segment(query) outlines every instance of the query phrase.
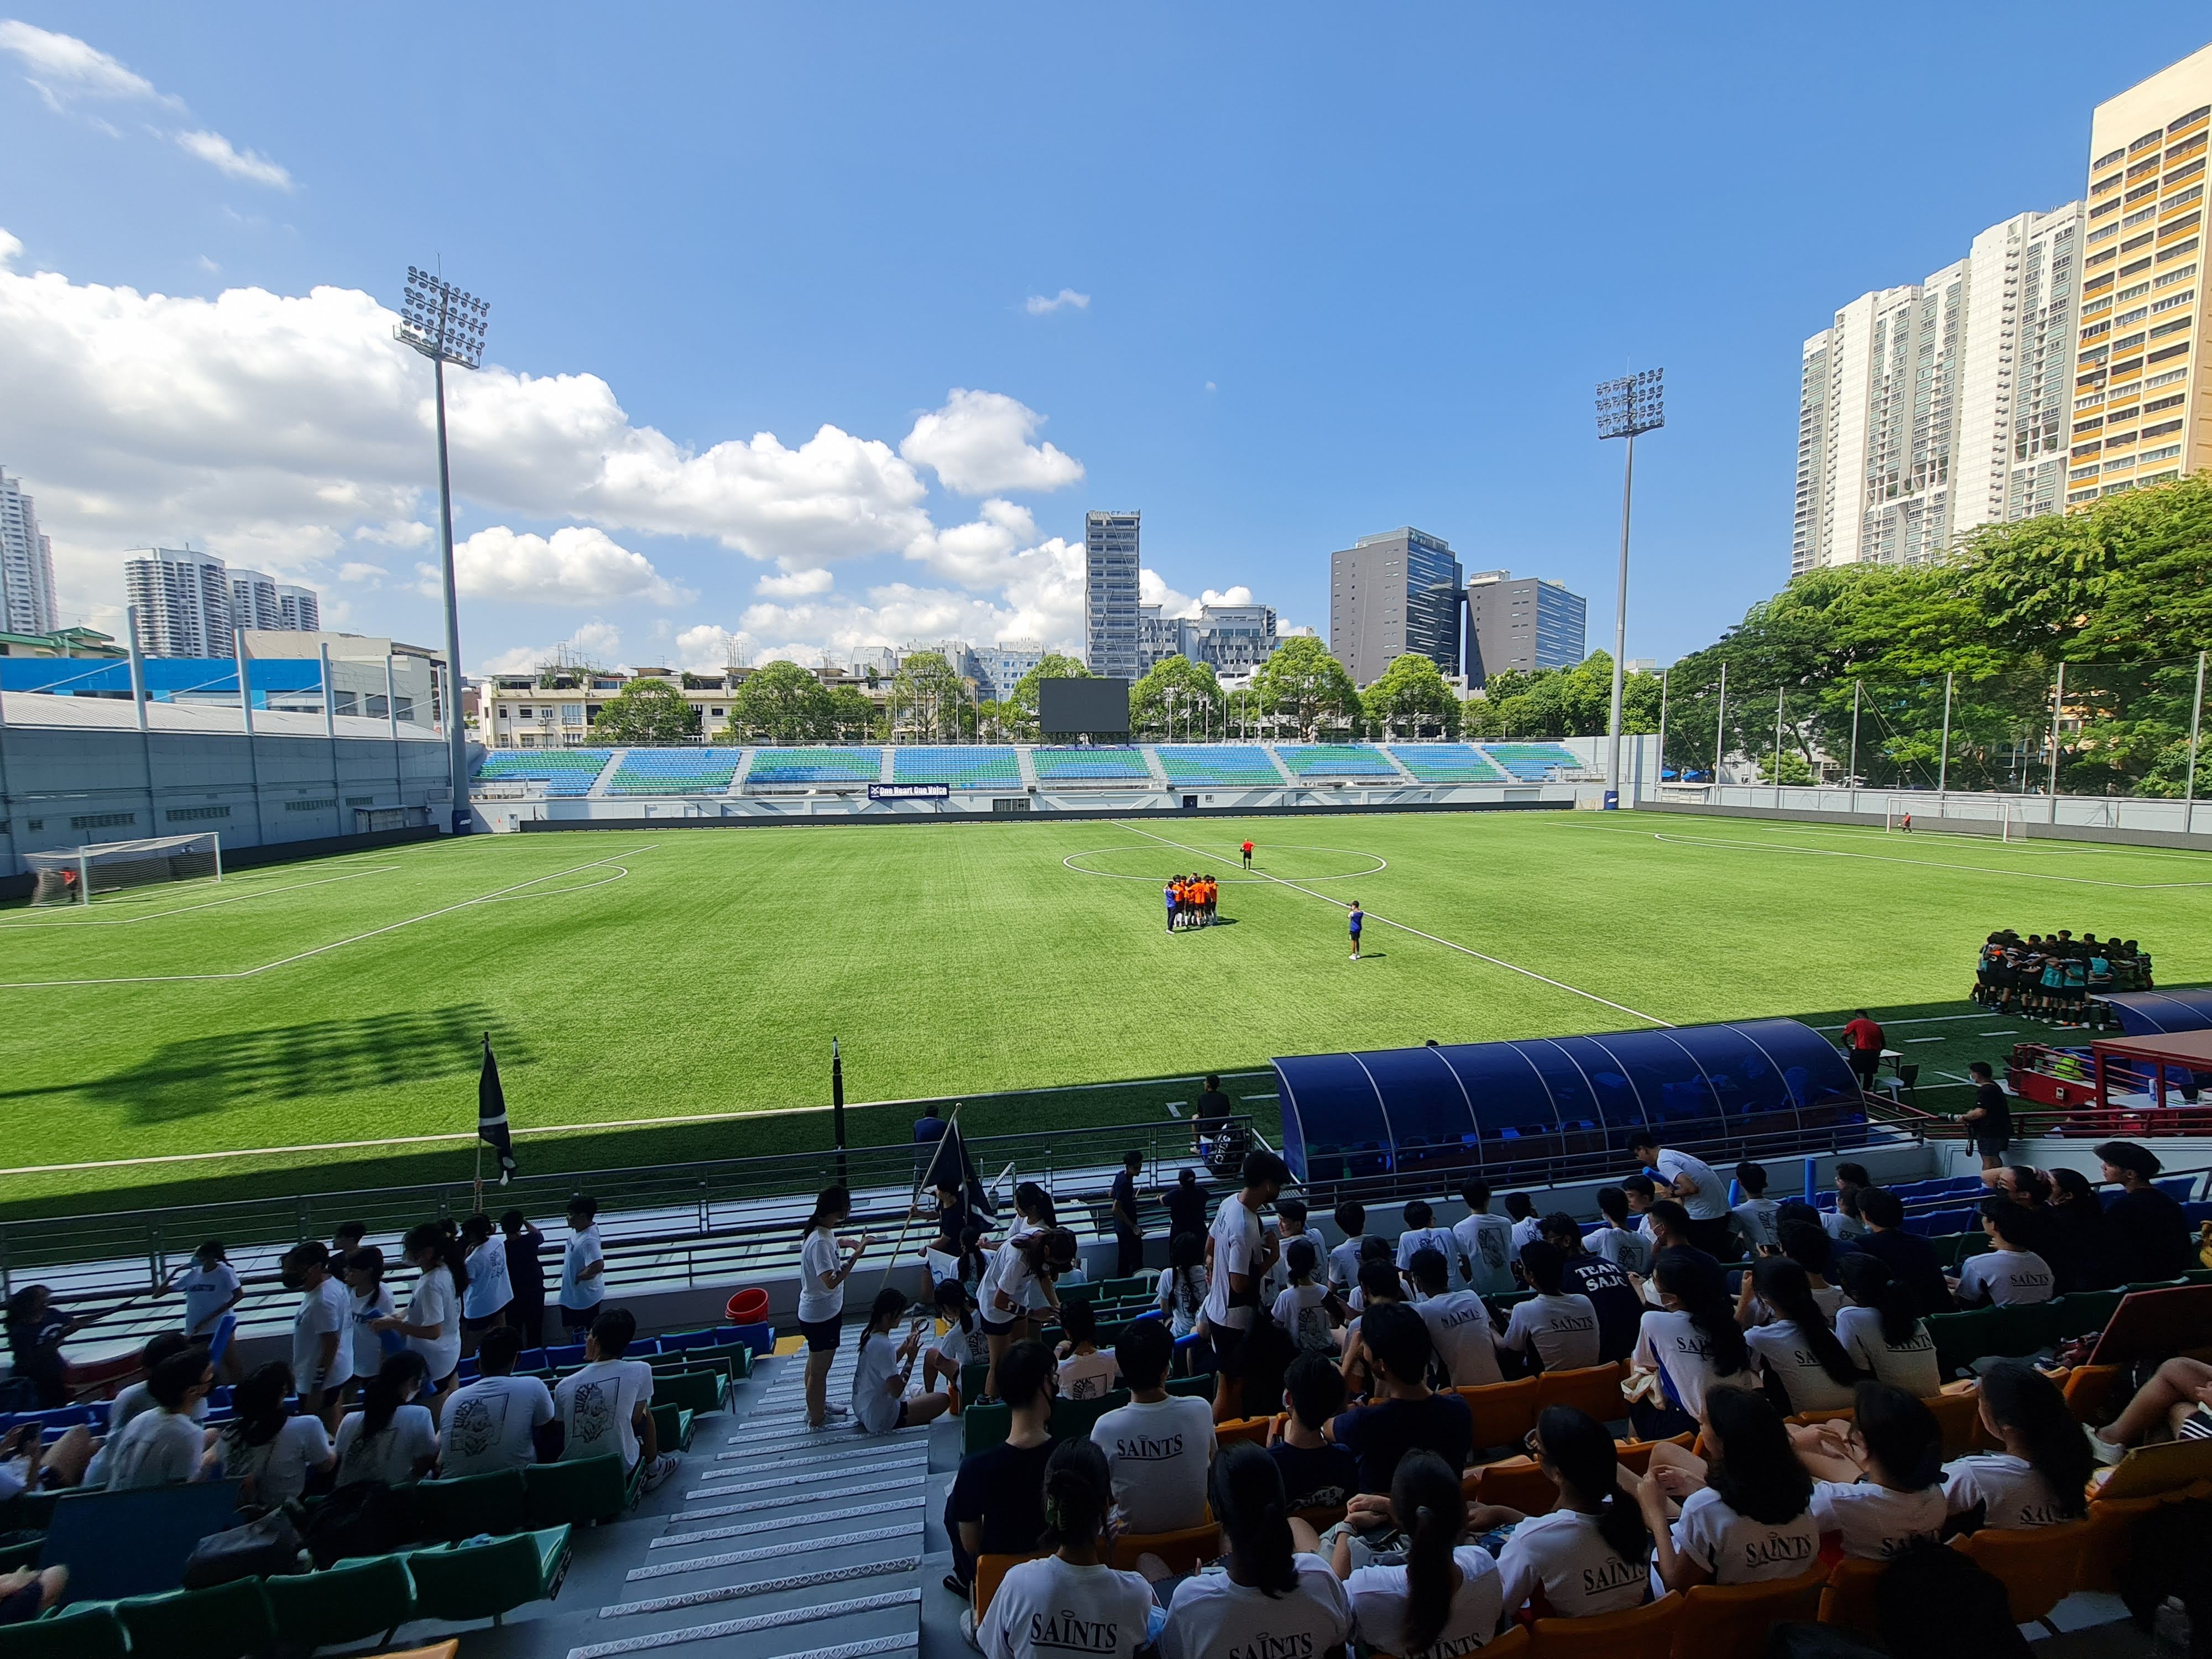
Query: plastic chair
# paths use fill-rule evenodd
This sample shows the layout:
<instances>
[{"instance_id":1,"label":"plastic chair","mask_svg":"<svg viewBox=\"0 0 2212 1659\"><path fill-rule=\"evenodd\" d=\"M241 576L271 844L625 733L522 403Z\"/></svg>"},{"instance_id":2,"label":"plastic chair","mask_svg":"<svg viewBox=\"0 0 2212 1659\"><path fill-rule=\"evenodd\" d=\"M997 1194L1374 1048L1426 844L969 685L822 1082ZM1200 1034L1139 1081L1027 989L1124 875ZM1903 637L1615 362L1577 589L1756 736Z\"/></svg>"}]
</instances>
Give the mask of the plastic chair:
<instances>
[{"instance_id":1,"label":"plastic chair","mask_svg":"<svg viewBox=\"0 0 2212 1659\"><path fill-rule=\"evenodd\" d=\"M1550 1512L1558 1504L1559 1491L1532 1457L1515 1457L1472 1468L1463 1477L1463 1489L1474 1502L1506 1506L1530 1516Z\"/></svg>"},{"instance_id":2,"label":"plastic chair","mask_svg":"<svg viewBox=\"0 0 2212 1659\"><path fill-rule=\"evenodd\" d=\"M1932 1395L1923 1401L1936 1418L1942 1433L1946 1459L1967 1455L1982 1443L1978 1389Z\"/></svg>"},{"instance_id":3,"label":"plastic chair","mask_svg":"<svg viewBox=\"0 0 2212 1659\"><path fill-rule=\"evenodd\" d=\"M1654 1602L1620 1613L1580 1618L1539 1618L1531 1628L1530 1659L1616 1659L1623 1652L1656 1652L1667 1650L1684 1608L1684 1597L1672 1592Z\"/></svg>"},{"instance_id":4,"label":"plastic chair","mask_svg":"<svg viewBox=\"0 0 2212 1659\"><path fill-rule=\"evenodd\" d=\"M1519 1448L1534 1425L1539 1378L1526 1378L1497 1384L1456 1388L1453 1391L1468 1402L1473 1419L1472 1446L1477 1450L1506 1444Z\"/></svg>"},{"instance_id":5,"label":"plastic chair","mask_svg":"<svg viewBox=\"0 0 2212 1659\"><path fill-rule=\"evenodd\" d=\"M2102 1409L2126 1369L2117 1364L2077 1366L2068 1374L2063 1385L2063 1395L2071 1413L2081 1422L2088 1423L2101 1415Z\"/></svg>"},{"instance_id":6,"label":"plastic chair","mask_svg":"<svg viewBox=\"0 0 2212 1659\"><path fill-rule=\"evenodd\" d=\"M1596 1366L1544 1372L1536 1378L1535 1414L1553 1405L1579 1408L1602 1424L1625 1419L1629 1414L1620 1388L1622 1367L1617 1360Z\"/></svg>"},{"instance_id":7,"label":"plastic chair","mask_svg":"<svg viewBox=\"0 0 2212 1659\"><path fill-rule=\"evenodd\" d=\"M570 1530L562 1526L485 1542L456 1545L409 1553L405 1560L415 1583L418 1610L422 1616L453 1623L489 1617L497 1626L507 1613L535 1601L556 1595L568 1564Z\"/></svg>"},{"instance_id":8,"label":"plastic chair","mask_svg":"<svg viewBox=\"0 0 2212 1659\"><path fill-rule=\"evenodd\" d=\"M9 1659L125 1659L130 1651L130 1637L110 1604L93 1604L77 1607L64 1607L54 1614L33 1620L0 1626L0 1654Z\"/></svg>"},{"instance_id":9,"label":"plastic chair","mask_svg":"<svg viewBox=\"0 0 2212 1659\"><path fill-rule=\"evenodd\" d=\"M1024 1562L1045 1559L1051 1553L1040 1551L1024 1554L987 1554L977 1557L972 1589L975 1619L979 1628L992 1600L1006 1574L1011 1568Z\"/></svg>"},{"instance_id":10,"label":"plastic chair","mask_svg":"<svg viewBox=\"0 0 2212 1659\"><path fill-rule=\"evenodd\" d=\"M522 1530L527 1522L528 1507L524 1472L518 1468L477 1475L418 1481L408 1489L419 1537L456 1541L481 1534L502 1535Z\"/></svg>"},{"instance_id":11,"label":"plastic chair","mask_svg":"<svg viewBox=\"0 0 2212 1659\"><path fill-rule=\"evenodd\" d=\"M2192 1488L2181 1488L2160 1495L2136 1498L2094 1501L2089 1506L2085 1533L2078 1559L2075 1589L2105 1595L2118 1593L2118 1565L2128 1550L2136 1522L2169 1504L2179 1503L2195 1494Z\"/></svg>"},{"instance_id":12,"label":"plastic chair","mask_svg":"<svg viewBox=\"0 0 2212 1659\"><path fill-rule=\"evenodd\" d=\"M2006 1586L2010 1615L2015 1623L2047 1622L2049 1613L2077 1587L2082 1551L2091 1528L2087 1520L2033 1528L1984 1529L1956 1540L1956 1546Z\"/></svg>"},{"instance_id":13,"label":"plastic chair","mask_svg":"<svg viewBox=\"0 0 2212 1659\"><path fill-rule=\"evenodd\" d=\"M1270 1430L1276 1419L1273 1416L1261 1416L1226 1421L1215 1425L1215 1434L1218 1448L1244 1441L1265 1448Z\"/></svg>"},{"instance_id":14,"label":"plastic chair","mask_svg":"<svg viewBox=\"0 0 2212 1659\"><path fill-rule=\"evenodd\" d=\"M629 1474L618 1452L602 1456L531 1465L522 1471L527 1496L527 1519L537 1527L592 1524L618 1519L631 1502Z\"/></svg>"},{"instance_id":15,"label":"plastic chair","mask_svg":"<svg viewBox=\"0 0 2212 1659\"><path fill-rule=\"evenodd\" d=\"M166 1659L236 1659L236 1655L262 1652L275 1641L275 1626L260 1581L246 1579L206 1589L124 1599L114 1604L114 1613L130 1635L132 1653L160 1654Z\"/></svg>"},{"instance_id":16,"label":"plastic chair","mask_svg":"<svg viewBox=\"0 0 2212 1659\"><path fill-rule=\"evenodd\" d=\"M1777 1623L1814 1620L1829 1575L1826 1566L1817 1565L1796 1577L1738 1585L1702 1584L1684 1594L1684 1610L1673 1635L1670 1659L1762 1659L1767 1650L1770 1629Z\"/></svg>"},{"instance_id":17,"label":"plastic chair","mask_svg":"<svg viewBox=\"0 0 2212 1659\"><path fill-rule=\"evenodd\" d=\"M1667 1443L1689 1449L1697 1437L1695 1431L1686 1431L1680 1434L1659 1441L1632 1440L1616 1443L1616 1458L1624 1468L1640 1476L1647 1473L1652 1449L1656 1444Z\"/></svg>"},{"instance_id":18,"label":"plastic chair","mask_svg":"<svg viewBox=\"0 0 2212 1659\"><path fill-rule=\"evenodd\" d=\"M1121 1571L1135 1571L1138 1558L1146 1553L1159 1557L1172 1571L1187 1573L1221 1554L1218 1524L1210 1519L1196 1527L1160 1534L1124 1534L1113 1541L1109 1565Z\"/></svg>"},{"instance_id":19,"label":"plastic chair","mask_svg":"<svg viewBox=\"0 0 2212 1659\"><path fill-rule=\"evenodd\" d=\"M1835 1565L1820 1599L1818 1616L1819 1622L1864 1630L1875 1630L1878 1625L1875 1589L1887 1564L1848 1557Z\"/></svg>"},{"instance_id":20,"label":"plastic chair","mask_svg":"<svg viewBox=\"0 0 2212 1659\"><path fill-rule=\"evenodd\" d=\"M312 1573L270 1577L263 1581L279 1641L307 1650L375 1638L388 1643L397 1628L414 1617L414 1586L403 1558L397 1554L348 1560Z\"/></svg>"}]
</instances>

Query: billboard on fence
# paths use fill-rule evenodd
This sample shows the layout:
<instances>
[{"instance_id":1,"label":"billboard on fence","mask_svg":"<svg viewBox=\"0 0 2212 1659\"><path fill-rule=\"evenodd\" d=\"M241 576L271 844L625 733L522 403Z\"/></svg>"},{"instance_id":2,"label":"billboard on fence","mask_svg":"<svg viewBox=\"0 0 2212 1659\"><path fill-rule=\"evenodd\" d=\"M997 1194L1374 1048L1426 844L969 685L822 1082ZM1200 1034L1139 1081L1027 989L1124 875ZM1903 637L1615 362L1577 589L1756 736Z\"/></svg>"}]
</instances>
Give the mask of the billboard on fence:
<instances>
[{"instance_id":1,"label":"billboard on fence","mask_svg":"<svg viewBox=\"0 0 2212 1659\"><path fill-rule=\"evenodd\" d=\"M1043 678L1038 681L1040 730L1048 736L1085 734L1125 736L1129 731L1128 703L1130 681L1112 678Z\"/></svg>"},{"instance_id":2,"label":"billboard on fence","mask_svg":"<svg viewBox=\"0 0 2212 1659\"><path fill-rule=\"evenodd\" d=\"M949 785L943 783L871 783L867 791L870 800L929 799L947 799L951 793Z\"/></svg>"}]
</instances>

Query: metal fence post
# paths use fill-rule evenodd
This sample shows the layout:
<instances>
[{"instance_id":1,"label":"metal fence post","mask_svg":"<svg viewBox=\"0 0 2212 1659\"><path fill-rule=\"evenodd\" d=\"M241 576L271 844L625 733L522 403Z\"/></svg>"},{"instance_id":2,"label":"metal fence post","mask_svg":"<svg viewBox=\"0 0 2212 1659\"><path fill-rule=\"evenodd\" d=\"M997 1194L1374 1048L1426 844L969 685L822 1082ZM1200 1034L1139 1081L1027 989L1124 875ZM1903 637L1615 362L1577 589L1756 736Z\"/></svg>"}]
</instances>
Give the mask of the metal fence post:
<instances>
[{"instance_id":1,"label":"metal fence post","mask_svg":"<svg viewBox=\"0 0 2212 1659\"><path fill-rule=\"evenodd\" d=\"M2055 825L2058 793L2058 775L2060 751L2060 718L2064 693L2065 664L2063 659L2057 666L2052 707L2049 772L2050 804L2047 817L2048 822Z\"/></svg>"},{"instance_id":2,"label":"metal fence post","mask_svg":"<svg viewBox=\"0 0 2212 1659\"><path fill-rule=\"evenodd\" d=\"M2192 705L2185 796L2184 834L2190 833L2193 828L2194 789L2203 710L2207 657L2206 652L2200 650L2197 659Z\"/></svg>"},{"instance_id":3,"label":"metal fence post","mask_svg":"<svg viewBox=\"0 0 2212 1659\"><path fill-rule=\"evenodd\" d=\"M1944 814L1943 798L1947 789L1948 777L1948 744L1952 723L1954 672L1947 671L1945 698L1939 759L1937 817L1941 818Z\"/></svg>"}]
</instances>

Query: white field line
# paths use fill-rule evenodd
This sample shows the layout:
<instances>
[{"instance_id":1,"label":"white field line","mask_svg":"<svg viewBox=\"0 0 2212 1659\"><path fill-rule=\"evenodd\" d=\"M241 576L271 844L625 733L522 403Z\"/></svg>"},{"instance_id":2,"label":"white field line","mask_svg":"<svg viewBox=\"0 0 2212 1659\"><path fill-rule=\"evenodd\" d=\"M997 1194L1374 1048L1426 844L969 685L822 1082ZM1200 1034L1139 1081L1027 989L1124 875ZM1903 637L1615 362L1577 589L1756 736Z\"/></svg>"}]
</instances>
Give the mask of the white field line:
<instances>
[{"instance_id":1,"label":"white field line","mask_svg":"<svg viewBox=\"0 0 2212 1659\"><path fill-rule=\"evenodd\" d=\"M216 973L128 976L75 980L0 982L0 989L52 988L143 983L226 981L246 979L469 908L494 902L540 883L612 863L620 859L653 849L657 842L520 882L485 895L450 904L428 913L317 946L246 969Z\"/></svg>"},{"instance_id":2,"label":"white field line","mask_svg":"<svg viewBox=\"0 0 2212 1659\"><path fill-rule=\"evenodd\" d=\"M137 915L111 919L78 912L83 920L57 920L43 922L0 922L0 930L29 930L131 926L284 892L359 878L367 875L391 872L402 866L377 866L342 875L269 888L261 888L229 896Z\"/></svg>"},{"instance_id":3,"label":"white field line","mask_svg":"<svg viewBox=\"0 0 2212 1659\"><path fill-rule=\"evenodd\" d=\"M2056 836L2003 843L1992 836L1961 831L1915 831L1916 835L1979 848L2002 847L2010 854L2024 857L2063 858L2097 856L2146 857L2202 864L2212 860L2212 854L2189 849L2119 843L2072 842ZM1891 833L1869 825L1836 825L1763 819L1754 820L1729 819L1708 821L1741 823L1767 834L1812 834L1856 838L1888 836ZM1577 826L1611 830L1607 825Z\"/></svg>"},{"instance_id":4,"label":"white field line","mask_svg":"<svg viewBox=\"0 0 2212 1659\"><path fill-rule=\"evenodd\" d=\"M1368 920L1400 929L1451 950L1593 1001L1656 1026L1672 1029L1673 1024L1577 987L1372 912L1364 912ZM1117 826L1204 858L1212 858L1217 854L1170 840L1125 821L1117 821ZM1351 908L1346 902L1284 878L1270 875L1267 878L1346 911Z\"/></svg>"},{"instance_id":5,"label":"white field line","mask_svg":"<svg viewBox=\"0 0 2212 1659\"><path fill-rule=\"evenodd\" d=\"M1765 844L1738 839L1711 839L1650 832L1656 842L1812 857L1853 859L1937 869L2005 879L2023 879L2133 890L2157 890L2172 889L2212 887L2212 881L2143 883L2118 881L2031 871L2007 870L1954 861L1910 859L1831 848Z\"/></svg>"}]
</instances>

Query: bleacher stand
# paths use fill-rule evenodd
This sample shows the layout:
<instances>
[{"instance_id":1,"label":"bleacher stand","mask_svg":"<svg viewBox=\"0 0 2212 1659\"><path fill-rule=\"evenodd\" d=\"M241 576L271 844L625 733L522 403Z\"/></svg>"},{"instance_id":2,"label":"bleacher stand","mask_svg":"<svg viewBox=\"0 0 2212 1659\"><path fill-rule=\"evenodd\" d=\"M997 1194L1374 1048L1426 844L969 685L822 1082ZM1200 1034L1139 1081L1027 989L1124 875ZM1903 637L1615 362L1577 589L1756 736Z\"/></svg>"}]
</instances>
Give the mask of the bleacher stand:
<instances>
[{"instance_id":1,"label":"bleacher stand","mask_svg":"<svg viewBox=\"0 0 2212 1659\"><path fill-rule=\"evenodd\" d=\"M1449 783L1466 782L1490 783L1504 781L1508 775L1477 746L1464 742L1386 745L1390 755L1412 775L1422 782Z\"/></svg>"},{"instance_id":2,"label":"bleacher stand","mask_svg":"<svg viewBox=\"0 0 2212 1659\"><path fill-rule=\"evenodd\" d=\"M718 794L726 791L744 753L743 749L626 750L607 787L608 795Z\"/></svg>"},{"instance_id":3,"label":"bleacher stand","mask_svg":"<svg viewBox=\"0 0 2212 1659\"><path fill-rule=\"evenodd\" d=\"M748 775L747 785L846 783L875 782L880 779L883 750L878 748L769 748L757 750Z\"/></svg>"},{"instance_id":4,"label":"bleacher stand","mask_svg":"<svg viewBox=\"0 0 2212 1659\"><path fill-rule=\"evenodd\" d=\"M580 798L588 794L614 751L604 748L491 751L486 755L475 776L478 782L542 782L548 798Z\"/></svg>"},{"instance_id":5,"label":"bleacher stand","mask_svg":"<svg viewBox=\"0 0 2212 1659\"><path fill-rule=\"evenodd\" d=\"M1358 744L1277 744L1276 755L1297 779L1328 777L1397 779L1397 772L1382 753L1372 745Z\"/></svg>"},{"instance_id":6,"label":"bleacher stand","mask_svg":"<svg viewBox=\"0 0 2212 1659\"><path fill-rule=\"evenodd\" d=\"M1558 744L1493 743L1482 745L1485 752L1513 779L1524 781L1544 781L1554 769L1574 772L1583 769L1585 763L1570 750Z\"/></svg>"},{"instance_id":7,"label":"bleacher stand","mask_svg":"<svg viewBox=\"0 0 2212 1659\"><path fill-rule=\"evenodd\" d=\"M1257 746L1159 744L1155 749L1171 787L1281 786L1284 778L1263 749Z\"/></svg>"},{"instance_id":8,"label":"bleacher stand","mask_svg":"<svg viewBox=\"0 0 2212 1659\"><path fill-rule=\"evenodd\" d=\"M1140 750L1133 746L1040 748L1032 750L1032 763L1039 782L1084 782L1087 781L1150 782L1151 775Z\"/></svg>"},{"instance_id":9,"label":"bleacher stand","mask_svg":"<svg viewBox=\"0 0 2212 1659\"><path fill-rule=\"evenodd\" d=\"M943 783L956 790L1001 791L1019 789L1022 786L1015 751L1009 747L894 747L892 781L902 783Z\"/></svg>"}]
</instances>

